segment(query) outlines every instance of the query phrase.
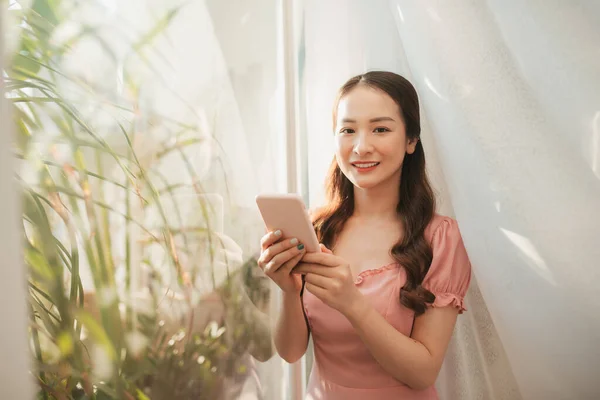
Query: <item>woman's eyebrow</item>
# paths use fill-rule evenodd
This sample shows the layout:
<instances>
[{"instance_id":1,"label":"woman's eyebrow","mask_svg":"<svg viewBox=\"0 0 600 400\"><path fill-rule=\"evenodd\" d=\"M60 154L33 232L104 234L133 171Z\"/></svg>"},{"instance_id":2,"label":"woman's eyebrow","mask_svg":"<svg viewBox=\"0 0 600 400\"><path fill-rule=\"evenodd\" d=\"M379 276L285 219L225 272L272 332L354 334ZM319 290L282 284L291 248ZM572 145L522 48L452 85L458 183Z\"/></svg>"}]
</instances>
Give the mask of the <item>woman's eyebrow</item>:
<instances>
[{"instance_id":1,"label":"woman's eyebrow","mask_svg":"<svg viewBox=\"0 0 600 400\"><path fill-rule=\"evenodd\" d=\"M383 117L378 117L370 119L369 121L370 123L386 121L390 121L395 122L395 120L393 118L385 116L381 116ZM356 120L349 118L345 118L341 120L344 123L356 123Z\"/></svg>"}]
</instances>

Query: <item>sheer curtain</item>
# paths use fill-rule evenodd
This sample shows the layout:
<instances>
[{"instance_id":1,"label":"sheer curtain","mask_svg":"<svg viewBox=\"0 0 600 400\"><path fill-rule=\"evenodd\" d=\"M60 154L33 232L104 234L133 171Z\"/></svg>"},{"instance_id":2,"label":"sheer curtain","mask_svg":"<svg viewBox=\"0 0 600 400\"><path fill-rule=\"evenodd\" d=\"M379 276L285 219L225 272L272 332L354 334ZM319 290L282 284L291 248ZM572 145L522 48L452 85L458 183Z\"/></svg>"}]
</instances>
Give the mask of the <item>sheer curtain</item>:
<instances>
[{"instance_id":1,"label":"sheer curtain","mask_svg":"<svg viewBox=\"0 0 600 400\"><path fill-rule=\"evenodd\" d=\"M595 1L486 1L336 1L320 2L307 0L305 10L307 122L312 204L323 201L322 183L333 152L330 111L336 89L350 76L371 69L388 69L409 77L418 89L423 113L423 138L431 175L441 201L440 212L457 218L473 265L475 278L466 302L469 312L460 317L437 387L443 399L592 399L600 397L598 373L600 366L600 303L595 285L599 278L600 198L600 56L600 9Z\"/></svg>"}]
</instances>

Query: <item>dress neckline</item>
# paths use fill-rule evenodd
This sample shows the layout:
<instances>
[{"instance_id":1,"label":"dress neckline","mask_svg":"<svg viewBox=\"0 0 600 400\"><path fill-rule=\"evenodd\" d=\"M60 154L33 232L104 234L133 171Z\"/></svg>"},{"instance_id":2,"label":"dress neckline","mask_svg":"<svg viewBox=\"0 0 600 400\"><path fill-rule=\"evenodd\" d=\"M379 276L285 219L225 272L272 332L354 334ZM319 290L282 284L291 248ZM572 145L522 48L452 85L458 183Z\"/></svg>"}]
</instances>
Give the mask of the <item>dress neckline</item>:
<instances>
[{"instance_id":1,"label":"dress neckline","mask_svg":"<svg viewBox=\"0 0 600 400\"><path fill-rule=\"evenodd\" d=\"M358 274L354 280L355 285L362 283L366 277L376 275L385 271L399 267L399 265L396 261L391 263L387 264L380 267L367 269L362 271Z\"/></svg>"}]
</instances>

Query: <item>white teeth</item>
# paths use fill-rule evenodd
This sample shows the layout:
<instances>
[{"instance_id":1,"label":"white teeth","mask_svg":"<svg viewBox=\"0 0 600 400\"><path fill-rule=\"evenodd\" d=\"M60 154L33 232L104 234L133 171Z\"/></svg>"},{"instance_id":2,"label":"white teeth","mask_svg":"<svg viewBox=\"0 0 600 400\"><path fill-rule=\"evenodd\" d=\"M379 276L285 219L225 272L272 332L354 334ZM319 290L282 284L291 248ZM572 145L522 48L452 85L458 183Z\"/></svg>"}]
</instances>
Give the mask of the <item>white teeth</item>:
<instances>
[{"instance_id":1,"label":"white teeth","mask_svg":"<svg viewBox=\"0 0 600 400\"><path fill-rule=\"evenodd\" d=\"M361 168L367 168L372 167L378 164L378 162L373 162L375 163L363 164L354 164L356 167Z\"/></svg>"}]
</instances>

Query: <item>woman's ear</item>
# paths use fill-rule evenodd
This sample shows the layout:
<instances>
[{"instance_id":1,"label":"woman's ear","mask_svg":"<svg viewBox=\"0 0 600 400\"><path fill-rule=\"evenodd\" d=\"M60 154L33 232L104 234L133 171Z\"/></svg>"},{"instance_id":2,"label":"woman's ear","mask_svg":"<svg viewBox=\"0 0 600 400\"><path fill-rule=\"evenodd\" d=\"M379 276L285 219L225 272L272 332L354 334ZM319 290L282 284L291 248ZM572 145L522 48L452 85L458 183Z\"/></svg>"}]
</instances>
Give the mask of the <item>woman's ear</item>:
<instances>
[{"instance_id":1,"label":"woman's ear","mask_svg":"<svg viewBox=\"0 0 600 400\"><path fill-rule=\"evenodd\" d=\"M413 138L407 140L407 144L406 153L409 154L413 154L416 149L416 146L419 140L419 138Z\"/></svg>"}]
</instances>

